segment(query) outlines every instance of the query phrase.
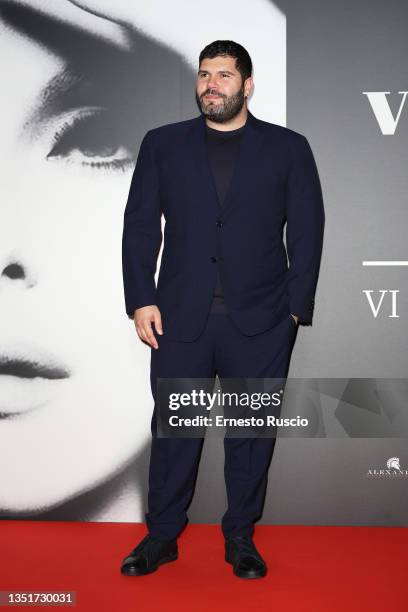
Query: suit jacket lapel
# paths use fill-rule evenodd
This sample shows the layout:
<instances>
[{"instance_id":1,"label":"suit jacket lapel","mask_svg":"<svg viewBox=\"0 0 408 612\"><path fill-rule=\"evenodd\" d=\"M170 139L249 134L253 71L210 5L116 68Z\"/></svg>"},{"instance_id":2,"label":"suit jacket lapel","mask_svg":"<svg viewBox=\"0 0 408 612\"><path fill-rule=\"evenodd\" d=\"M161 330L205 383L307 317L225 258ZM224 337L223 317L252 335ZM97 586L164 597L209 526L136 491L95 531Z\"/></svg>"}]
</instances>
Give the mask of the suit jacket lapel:
<instances>
[{"instance_id":1,"label":"suit jacket lapel","mask_svg":"<svg viewBox=\"0 0 408 612\"><path fill-rule=\"evenodd\" d=\"M223 205L219 207L217 192L211 168L208 157L206 138L206 124L204 115L202 114L194 120L192 128L190 148L198 171L202 179L199 186L209 204L213 209L216 215L221 214L224 216L230 212L237 200L234 196L240 192L240 187L243 181L248 181L251 167L257 151L261 144L263 133L260 122L249 110L246 125L242 138L238 156L234 166L234 170L225 198Z\"/></svg>"}]
</instances>

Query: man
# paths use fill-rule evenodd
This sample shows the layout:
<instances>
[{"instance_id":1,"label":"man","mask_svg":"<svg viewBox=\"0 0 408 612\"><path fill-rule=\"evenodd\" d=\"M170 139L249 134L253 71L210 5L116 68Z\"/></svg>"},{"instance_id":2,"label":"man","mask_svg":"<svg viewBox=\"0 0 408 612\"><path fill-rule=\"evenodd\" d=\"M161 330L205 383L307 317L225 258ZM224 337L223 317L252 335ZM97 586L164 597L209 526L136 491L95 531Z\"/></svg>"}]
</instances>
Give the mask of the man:
<instances>
[{"instance_id":1,"label":"man","mask_svg":"<svg viewBox=\"0 0 408 612\"><path fill-rule=\"evenodd\" d=\"M151 387L154 400L147 522L148 534L122 562L122 573L135 576L153 572L163 563L178 559L177 538L187 523L186 509L192 498L203 438L166 438L157 436L157 378L174 378L257 377L285 378L299 321L311 324L322 247L324 214L319 177L307 138L287 128L259 120L247 109L247 99L253 87L251 58L245 48L232 41L215 41L204 48L200 56L195 96L202 113L197 118L149 130L142 142L124 215L123 246L123 275L127 316L133 319L140 339L151 346ZM266 492L267 474L276 438L224 438L228 508L222 520L226 561L232 564L234 575L243 578L264 577L268 567L253 543L254 523L261 516ZM156 289L154 278L162 238L161 215L166 219L161 266ZM281 236L286 221L286 250Z\"/></svg>"}]
</instances>

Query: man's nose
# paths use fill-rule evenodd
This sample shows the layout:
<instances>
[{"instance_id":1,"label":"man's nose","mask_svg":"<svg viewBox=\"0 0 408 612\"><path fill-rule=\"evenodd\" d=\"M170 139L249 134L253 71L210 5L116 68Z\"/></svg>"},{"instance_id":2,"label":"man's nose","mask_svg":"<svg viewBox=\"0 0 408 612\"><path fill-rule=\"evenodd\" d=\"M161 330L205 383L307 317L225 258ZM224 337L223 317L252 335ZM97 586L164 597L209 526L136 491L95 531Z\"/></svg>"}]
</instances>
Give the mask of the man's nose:
<instances>
[{"instance_id":1,"label":"man's nose","mask_svg":"<svg viewBox=\"0 0 408 612\"><path fill-rule=\"evenodd\" d=\"M212 92L212 90L216 90L214 91L218 92L218 81L214 78L212 78L208 83L207 88L209 92Z\"/></svg>"},{"instance_id":2,"label":"man's nose","mask_svg":"<svg viewBox=\"0 0 408 612\"><path fill-rule=\"evenodd\" d=\"M209 94L218 95L219 93L218 87L215 85L211 86L208 86L208 92Z\"/></svg>"}]
</instances>

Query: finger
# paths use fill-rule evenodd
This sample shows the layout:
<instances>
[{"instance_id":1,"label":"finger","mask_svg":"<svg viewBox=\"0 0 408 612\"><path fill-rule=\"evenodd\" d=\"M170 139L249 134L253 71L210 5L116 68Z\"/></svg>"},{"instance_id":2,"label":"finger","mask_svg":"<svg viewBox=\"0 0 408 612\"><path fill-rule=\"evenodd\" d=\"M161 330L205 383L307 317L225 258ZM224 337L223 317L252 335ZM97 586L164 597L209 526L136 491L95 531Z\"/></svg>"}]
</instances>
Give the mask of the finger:
<instances>
[{"instance_id":1,"label":"finger","mask_svg":"<svg viewBox=\"0 0 408 612\"><path fill-rule=\"evenodd\" d=\"M158 344L151 327L151 321L145 321L143 324L143 330L147 339L148 343L155 348L158 348Z\"/></svg>"},{"instance_id":2,"label":"finger","mask_svg":"<svg viewBox=\"0 0 408 612\"><path fill-rule=\"evenodd\" d=\"M146 342L147 342L147 337L146 339L145 334L142 328L141 328L139 324L136 328L138 335L141 341Z\"/></svg>"},{"instance_id":3,"label":"finger","mask_svg":"<svg viewBox=\"0 0 408 612\"><path fill-rule=\"evenodd\" d=\"M150 344L148 340L147 336L143 327L140 323L136 327L140 340L144 342L145 343Z\"/></svg>"},{"instance_id":4,"label":"finger","mask_svg":"<svg viewBox=\"0 0 408 612\"><path fill-rule=\"evenodd\" d=\"M154 319L154 323L156 331L161 335L163 334L162 322L160 313L156 313Z\"/></svg>"}]
</instances>

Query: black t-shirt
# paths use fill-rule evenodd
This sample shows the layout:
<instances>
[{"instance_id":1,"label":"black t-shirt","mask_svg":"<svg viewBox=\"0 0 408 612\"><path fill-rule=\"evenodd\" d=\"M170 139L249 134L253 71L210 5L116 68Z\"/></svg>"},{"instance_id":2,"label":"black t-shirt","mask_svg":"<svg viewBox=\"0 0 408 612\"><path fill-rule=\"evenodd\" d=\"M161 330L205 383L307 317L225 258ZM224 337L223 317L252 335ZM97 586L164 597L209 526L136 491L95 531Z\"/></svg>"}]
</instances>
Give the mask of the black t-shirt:
<instances>
[{"instance_id":1,"label":"black t-shirt","mask_svg":"<svg viewBox=\"0 0 408 612\"><path fill-rule=\"evenodd\" d=\"M217 130L206 126L207 136L207 143L209 159L215 182L220 206L223 202L230 182L232 177L234 167L239 150L241 140L245 125L235 130L227 131Z\"/></svg>"},{"instance_id":2,"label":"black t-shirt","mask_svg":"<svg viewBox=\"0 0 408 612\"><path fill-rule=\"evenodd\" d=\"M213 175L218 197L218 203L221 210L232 176L238 154L243 132L245 128L245 125L237 129L228 131L223 131L211 128L206 125L207 147L209 160ZM217 280L214 292L214 297L211 310L214 312L227 312L220 277L217 270Z\"/></svg>"}]
</instances>

